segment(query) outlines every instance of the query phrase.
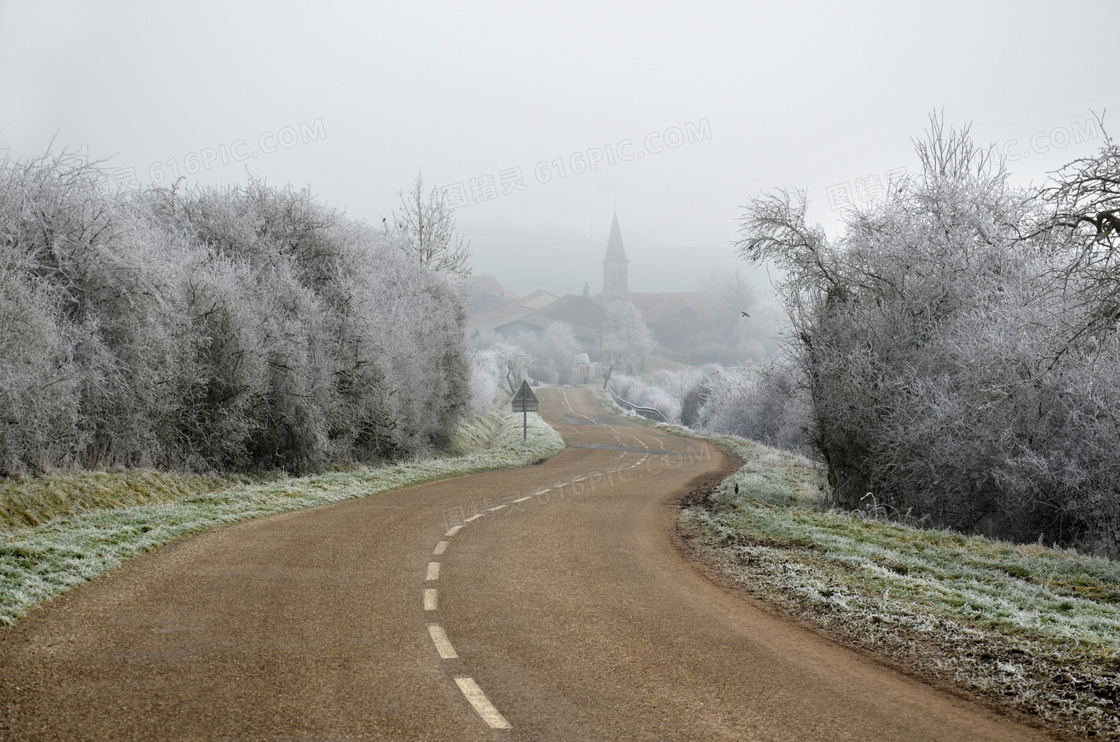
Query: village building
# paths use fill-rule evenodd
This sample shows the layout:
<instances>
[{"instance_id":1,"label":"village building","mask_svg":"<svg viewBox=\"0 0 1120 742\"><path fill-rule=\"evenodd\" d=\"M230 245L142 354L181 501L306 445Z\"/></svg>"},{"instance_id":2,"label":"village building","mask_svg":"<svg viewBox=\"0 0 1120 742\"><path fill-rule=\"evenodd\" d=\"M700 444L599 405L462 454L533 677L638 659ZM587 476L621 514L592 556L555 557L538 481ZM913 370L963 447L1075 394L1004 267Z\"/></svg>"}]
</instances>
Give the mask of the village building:
<instances>
[{"instance_id":1,"label":"village building","mask_svg":"<svg viewBox=\"0 0 1120 742\"><path fill-rule=\"evenodd\" d=\"M628 282L628 265L630 261L626 258L616 211L613 216L605 256L602 262L603 266L603 289L599 297L601 304L619 300L625 300L629 298Z\"/></svg>"},{"instance_id":2,"label":"village building","mask_svg":"<svg viewBox=\"0 0 1120 742\"><path fill-rule=\"evenodd\" d=\"M703 292L679 292L633 293L629 292L629 265L616 212L613 216L605 254L602 261L603 289L597 296L589 297L570 294L561 298L541 289L519 299L504 291L494 276L471 277L469 306L471 331L488 332L511 337L523 333L541 334L553 322L564 322L570 326L582 350L592 354L599 349L607 303L618 300L629 300L633 302L654 334L664 355L675 360L687 361L689 351L695 346L704 326L704 318L712 309L708 298Z\"/></svg>"},{"instance_id":3,"label":"village building","mask_svg":"<svg viewBox=\"0 0 1120 742\"><path fill-rule=\"evenodd\" d=\"M628 282L628 269L630 261L626 256L616 211L613 217L606 252L603 261L603 291L593 299L604 305L617 300L629 300L635 305L654 334L663 351L679 360L684 360L689 350L694 347L704 324L702 315L710 311L710 303L706 295L700 292L686 292L630 293Z\"/></svg>"}]
</instances>

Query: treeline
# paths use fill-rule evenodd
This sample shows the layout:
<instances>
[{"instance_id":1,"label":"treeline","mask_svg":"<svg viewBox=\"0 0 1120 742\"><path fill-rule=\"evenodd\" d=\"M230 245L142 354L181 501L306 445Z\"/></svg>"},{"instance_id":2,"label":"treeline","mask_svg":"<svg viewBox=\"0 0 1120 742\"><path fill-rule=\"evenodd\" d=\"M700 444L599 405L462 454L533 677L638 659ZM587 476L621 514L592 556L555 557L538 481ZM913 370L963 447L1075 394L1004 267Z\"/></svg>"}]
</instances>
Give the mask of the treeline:
<instances>
[{"instance_id":1,"label":"treeline","mask_svg":"<svg viewBox=\"0 0 1120 742\"><path fill-rule=\"evenodd\" d=\"M851 215L837 240L807 223L804 194L773 193L753 201L743 212L739 250L747 260L772 260L784 274L780 288L793 322L787 362L759 378L750 394L781 418L782 399L803 410L805 437L828 467L833 498L845 508L870 508L924 519L933 525L1027 541L1041 540L1116 555L1120 536L1120 272L1120 148L1109 138L1097 155L1072 162L1039 191L1012 188L1001 162L972 142L967 131L950 131L934 116L928 136L917 144L922 174L892 188L886 201Z\"/></svg>"},{"instance_id":2,"label":"treeline","mask_svg":"<svg viewBox=\"0 0 1120 742\"><path fill-rule=\"evenodd\" d=\"M1015 189L991 151L977 147L965 131L949 131L934 117L928 136L917 144L922 174L894 185L886 201L849 216L838 239L807 223L805 195L778 191L755 200L743 210L739 251L749 261L773 260L783 276L778 287L792 321L782 356L764 366L659 372L644 379L615 377L615 389L633 403L660 408L671 421L713 432L733 434L812 455L827 464L833 500L837 506L1024 542L1037 540L1120 557L1120 209L1120 147L1109 138L1097 155L1072 162L1040 190Z\"/></svg>"},{"instance_id":3,"label":"treeline","mask_svg":"<svg viewBox=\"0 0 1120 742\"><path fill-rule=\"evenodd\" d=\"M783 358L761 367L749 366L728 367L715 364L680 370L659 370L643 378L626 375L615 375L610 384L619 396L636 405L655 408L662 412L668 422L714 433L738 436L810 456L815 455L806 433L810 417L806 396Z\"/></svg>"},{"instance_id":4,"label":"treeline","mask_svg":"<svg viewBox=\"0 0 1120 742\"><path fill-rule=\"evenodd\" d=\"M468 342L472 367L471 379L472 401L476 414L485 411L501 397L506 389L512 395L522 380L553 385L567 382L575 366L595 360L604 375L604 388L615 370L634 373L642 368L657 345L653 333L645 323L638 309L629 301L616 301L608 304L605 310L598 347L584 352L574 335L571 326L559 321L550 323L540 332L523 332L510 336L475 330Z\"/></svg>"},{"instance_id":5,"label":"treeline","mask_svg":"<svg viewBox=\"0 0 1120 742\"><path fill-rule=\"evenodd\" d=\"M0 475L59 467L147 466L199 470L282 469L299 473L342 462L370 462L411 455L446 443L470 401L462 293L455 279L419 264L401 238L354 221L316 201L310 192L271 187L259 181L232 188L115 190L101 171L81 158L63 153L32 160L0 162Z\"/></svg>"},{"instance_id":6,"label":"treeline","mask_svg":"<svg viewBox=\"0 0 1120 742\"><path fill-rule=\"evenodd\" d=\"M580 349L570 327L563 322L554 322L539 334L522 333L513 337L499 336L492 332L475 331L469 339L468 345L471 368L470 380L472 413L483 414L506 395L512 395L523 380L528 379L535 383L559 384L562 375L575 361Z\"/></svg>"}]
</instances>

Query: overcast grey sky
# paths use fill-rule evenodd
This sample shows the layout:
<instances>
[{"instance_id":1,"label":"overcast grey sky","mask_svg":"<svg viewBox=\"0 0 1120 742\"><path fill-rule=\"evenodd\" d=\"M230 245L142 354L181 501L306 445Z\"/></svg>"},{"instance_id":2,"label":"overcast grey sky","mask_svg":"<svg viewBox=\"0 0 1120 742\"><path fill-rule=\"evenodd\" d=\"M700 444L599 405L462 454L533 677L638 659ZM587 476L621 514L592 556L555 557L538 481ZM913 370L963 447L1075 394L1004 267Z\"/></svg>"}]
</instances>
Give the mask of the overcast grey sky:
<instances>
[{"instance_id":1,"label":"overcast grey sky","mask_svg":"<svg viewBox=\"0 0 1120 742\"><path fill-rule=\"evenodd\" d=\"M892 173L917 167L911 144L935 107L953 124L972 123L975 139L1007 151L1015 178L1027 183L1102 143L1090 113L1109 109L1105 126L1120 129L1120 57L1099 29L1120 27L1120 2L1043 2L659 3L468 4L392 3L18 2L0 2L0 145L16 158L54 148L80 148L146 183L186 175L189 183L244 183L248 172L276 184L305 185L352 216L379 222L421 165L428 182L463 190L457 217L475 247L475 272L493 273L516 290L579 291L585 275L597 292L601 253L616 205L629 255L634 290L691 290L698 275L714 266L732 267L737 207L764 190L780 185L807 189L814 216L834 228L841 200L873 198Z\"/></svg>"}]
</instances>

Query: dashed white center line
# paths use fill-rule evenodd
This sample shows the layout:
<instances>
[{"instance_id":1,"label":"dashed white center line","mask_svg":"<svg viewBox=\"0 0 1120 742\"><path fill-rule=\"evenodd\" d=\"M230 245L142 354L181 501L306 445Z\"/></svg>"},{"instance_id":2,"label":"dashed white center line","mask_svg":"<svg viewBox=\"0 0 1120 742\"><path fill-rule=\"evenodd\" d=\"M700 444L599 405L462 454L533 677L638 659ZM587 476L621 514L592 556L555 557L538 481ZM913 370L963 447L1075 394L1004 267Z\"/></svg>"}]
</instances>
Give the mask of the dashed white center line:
<instances>
[{"instance_id":1,"label":"dashed white center line","mask_svg":"<svg viewBox=\"0 0 1120 742\"><path fill-rule=\"evenodd\" d=\"M431 638L441 658L446 659L457 659L458 655L451 644L443 628L437 624L430 624L428 627Z\"/></svg>"},{"instance_id":2,"label":"dashed white center line","mask_svg":"<svg viewBox=\"0 0 1120 742\"><path fill-rule=\"evenodd\" d=\"M472 677L456 676L454 681L476 712L493 729L510 729L511 725L489 700ZM428 624L429 633L440 657L444 659L458 659L458 655L443 628L438 624ZM582 476L515 500L510 504L518 504L563 487L588 480L589 476ZM438 589L425 588L423 592L424 611L438 611ZM452 538L467 524L484 517L481 512L464 519L462 524L447 529L445 538ZM426 581L439 581L440 562L428 562ZM606 427L615 434L615 439L621 445L622 434L632 438L640 445L646 445L633 434L625 434L611 426ZM433 550L433 556L443 555L450 544L442 539ZM636 468L646 462L651 456L647 453L636 462L619 468L624 469ZM595 423L592 418L575 412L568 400L566 393L562 393L565 404L570 411ZM490 508L485 512L495 512L510 506L506 504ZM622 459L628 452L622 451L617 458ZM659 440L660 449L665 450L664 443Z\"/></svg>"},{"instance_id":3,"label":"dashed white center line","mask_svg":"<svg viewBox=\"0 0 1120 742\"><path fill-rule=\"evenodd\" d=\"M502 729L508 729L512 726L497 710L474 680L469 677L456 677L455 681L474 709L491 728Z\"/></svg>"}]
</instances>

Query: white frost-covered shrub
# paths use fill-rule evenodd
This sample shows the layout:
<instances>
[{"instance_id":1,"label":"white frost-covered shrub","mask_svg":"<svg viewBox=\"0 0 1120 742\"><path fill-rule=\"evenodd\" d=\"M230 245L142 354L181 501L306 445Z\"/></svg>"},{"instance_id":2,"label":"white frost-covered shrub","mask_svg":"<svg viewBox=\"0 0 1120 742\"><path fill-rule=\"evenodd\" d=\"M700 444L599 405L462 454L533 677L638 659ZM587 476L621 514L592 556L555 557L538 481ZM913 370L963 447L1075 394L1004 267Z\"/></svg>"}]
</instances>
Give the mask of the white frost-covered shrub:
<instances>
[{"instance_id":1,"label":"white frost-covered shrub","mask_svg":"<svg viewBox=\"0 0 1120 742\"><path fill-rule=\"evenodd\" d=\"M0 164L0 473L71 465L138 465L201 469L279 468L303 472L335 462L383 460L446 445L471 397L464 333L466 318L458 279L419 264L390 236L353 221L321 204L307 191L273 188L255 180L244 186L183 191L155 188L140 192L113 191L98 169L77 156L63 155Z\"/></svg>"}]
</instances>

